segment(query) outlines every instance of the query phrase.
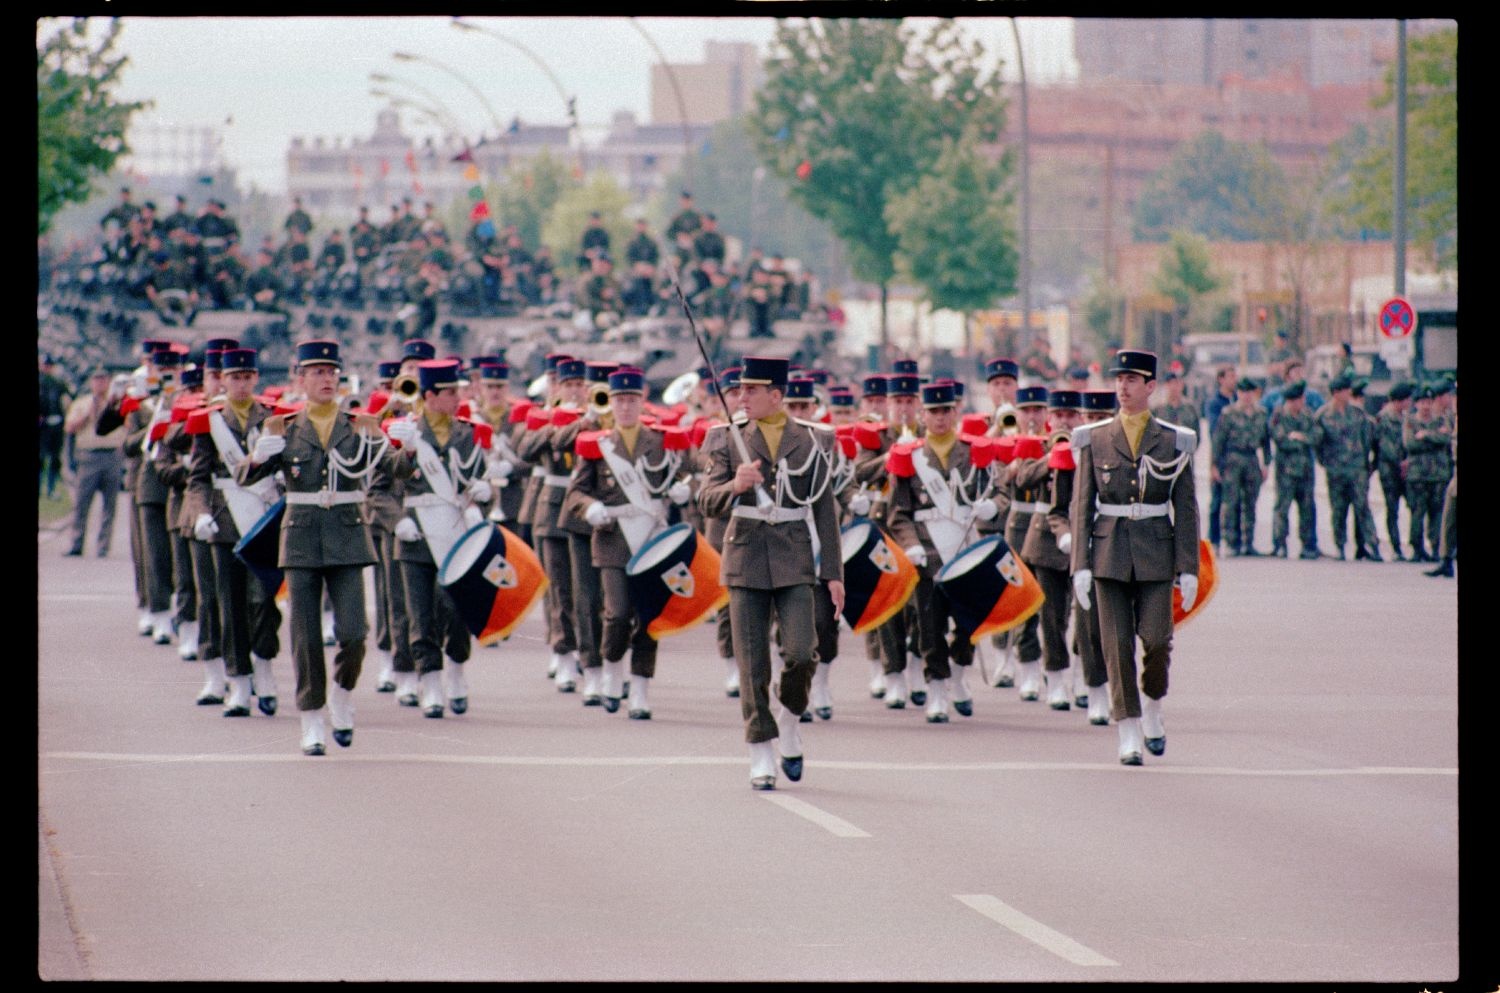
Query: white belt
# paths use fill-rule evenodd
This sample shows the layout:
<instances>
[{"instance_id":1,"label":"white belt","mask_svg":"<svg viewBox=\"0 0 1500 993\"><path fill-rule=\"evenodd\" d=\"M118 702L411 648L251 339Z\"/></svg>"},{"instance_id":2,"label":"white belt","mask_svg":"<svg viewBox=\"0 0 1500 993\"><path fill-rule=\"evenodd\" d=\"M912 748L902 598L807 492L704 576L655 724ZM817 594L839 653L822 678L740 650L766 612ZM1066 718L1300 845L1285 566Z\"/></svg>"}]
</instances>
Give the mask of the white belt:
<instances>
[{"instance_id":1,"label":"white belt","mask_svg":"<svg viewBox=\"0 0 1500 993\"><path fill-rule=\"evenodd\" d=\"M531 477L536 478L541 478L546 475L545 470L540 466L533 466L530 473Z\"/></svg>"},{"instance_id":2,"label":"white belt","mask_svg":"<svg viewBox=\"0 0 1500 993\"><path fill-rule=\"evenodd\" d=\"M543 477L545 485L550 486L567 488L571 483L573 477L566 475L562 475L544 474Z\"/></svg>"},{"instance_id":3,"label":"white belt","mask_svg":"<svg viewBox=\"0 0 1500 993\"><path fill-rule=\"evenodd\" d=\"M366 494L363 490L341 491L318 490L314 492L286 492L285 497L286 505L313 505L327 508L337 505L360 503L365 500Z\"/></svg>"},{"instance_id":4,"label":"white belt","mask_svg":"<svg viewBox=\"0 0 1500 993\"><path fill-rule=\"evenodd\" d=\"M1129 518L1133 520L1167 516L1169 511L1169 503L1150 504L1144 503L1114 504L1098 502L1097 507L1097 512L1106 516Z\"/></svg>"},{"instance_id":5,"label":"white belt","mask_svg":"<svg viewBox=\"0 0 1500 993\"><path fill-rule=\"evenodd\" d=\"M934 520L953 520L954 518L949 515L941 513L937 508L929 508L915 511L913 516L915 521L920 522L926 522Z\"/></svg>"},{"instance_id":6,"label":"white belt","mask_svg":"<svg viewBox=\"0 0 1500 993\"><path fill-rule=\"evenodd\" d=\"M1034 502L1012 501L1009 508L1018 513L1040 513L1045 514L1050 512L1051 508L1051 504L1047 502Z\"/></svg>"},{"instance_id":7,"label":"white belt","mask_svg":"<svg viewBox=\"0 0 1500 993\"><path fill-rule=\"evenodd\" d=\"M451 506L452 502L447 500L435 493L407 495L403 499L403 507L409 509L439 506Z\"/></svg>"},{"instance_id":8,"label":"white belt","mask_svg":"<svg viewBox=\"0 0 1500 993\"><path fill-rule=\"evenodd\" d=\"M732 507L731 516L736 517L754 519L769 523L786 523L796 521L806 521L811 519L811 507L792 508L778 506L763 510L756 506L737 504Z\"/></svg>"}]
</instances>

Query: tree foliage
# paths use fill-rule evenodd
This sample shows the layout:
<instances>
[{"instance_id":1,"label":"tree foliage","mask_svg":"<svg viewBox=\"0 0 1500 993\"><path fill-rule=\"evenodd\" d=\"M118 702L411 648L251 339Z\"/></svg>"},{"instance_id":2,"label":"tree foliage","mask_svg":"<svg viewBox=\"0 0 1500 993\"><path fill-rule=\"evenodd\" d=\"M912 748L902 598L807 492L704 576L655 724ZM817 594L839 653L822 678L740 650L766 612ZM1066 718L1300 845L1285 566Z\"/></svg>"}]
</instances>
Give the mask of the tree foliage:
<instances>
[{"instance_id":1,"label":"tree foliage","mask_svg":"<svg viewBox=\"0 0 1500 993\"><path fill-rule=\"evenodd\" d=\"M1266 239L1268 232L1284 227L1286 177L1264 147L1229 141L1216 131L1207 131L1179 147L1166 167L1148 181L1135 207L1134 236L1139 241L1167 241L1174 230L1189 230L1211 241L1250 241Z\"/></svg>"},{"instance_id":2,"label":"tree foliage","mask_svg":"<svg viewBox=\"0 0 1500 993\"><path fill-rule=\"evenodd\" d=\"M542 243L550 246L560 274L577 272L575 260L580 253L582 236L592 211L601 213L601 222L610 235L610 255L615 259L617 272L623 268L624 247L633 235L632 222L624 213L630 202L630 195L607 172L595 172L586 177L582 183L572 184L563 190L545 220L542 231Z\"/></svg>"},{"instance_id":3,"label":"tree foliage","mask_svg":"<svg viewBox=\"0 0 1500 993\"><path fill-rule=\"evenodd\" d=\"M148 102L118 102L113 95L128 58L112 54L122 25L114 18L99 43L90 42L88 18L75 18L66 24L40 21L37 56L38 192L39 233L46 233L56 212L68 203L87 201L94 178L108 173L121 155L128 151L125 135L131 116ZM39 36L43 31L51 31L44 40Z\"/></svg>"},{"instance_id":4,"label":"tree foliage","mask_svg":"<svg viewBox=\"0 0 1500 993\"><path fill-rule=\"evenodd\" d=\"M1457 108L1457 28L1413 38L1408 41L1406 167L1408 232L1414 241L1431 246L1441 265L1457 266L1457 175L1458 161ZM1350 132L1335 153L1344 163L1338 209L1348 214L1361 229L1389 236L1394 229L1394 122L1386 118L1370 129ZM1395 101L1395 65L1387 71L1384 93L1375 101L1378 108L1393 108Z\"/></svg>"},{"instance_id":5,"label":"tree foliage","mask_svg":"<svg viewBox=\"0 0 1500 993\"><path fill-rule=\"evenodd\" d=\"M1211 254L1207 241L1199 235L1182 231L1174 231L1162 253L1161 265L1153 280L1155 290L1173 299L1179 320L1187 321L1197 302L1221 287L1225 280L1213 271Z\"/></svg>"},{"instance_id":6,"label":"tree foliage","mask_svg":"<svg viewBox=\"0 0 1500 993\"><path fill-rule=\"evenodd\" d=\"M990 162L969 139L948 140L930 173L921 177L913 188L890 199L884 212L887 225L897 236L903 267L924 289L928 300L935 309L951 309L965 314L994 305L1002 297L1014 293L1018 261L1010 209L1012 200L1005 186L1006 164Z\"/></svg>"},{"instance_id":7,"label":"tree foliage","mask_svg":"<svg viewBox=\"0 0 1500 993\"><path fill-rule=\"evenodd\" d=\"M575 177L569 164L545 149L541 153L513 166L505 175L491 201L496 205L500 226L515 224L525 246L537 246L545 242L544 230L554 208L567 192L577 189L583 184ZM577 247L577 238L568 246L570 251Z\"/></svg>"},{"instance_id":8,"label":"tree foliage","mask_svg":"<svg viewBox=\"0 0 1500 993\"><path fill-rule=\"evenodd\" d=\"M789 185L793 198L815 216L824 219L847 246L854 275L885 287L894 276L900 240L886 219L886 204L912 189L942 153L944 139L969 132L976 142L994 142L1004 129L1004 104L998 72L982 67L980 46L964 38L952 21L942 21L921 36L900 20L871 20L848 18L779 23L768 62L766 83L757 94L749 125L762 160Z\"/></svg>"}]
</instances>

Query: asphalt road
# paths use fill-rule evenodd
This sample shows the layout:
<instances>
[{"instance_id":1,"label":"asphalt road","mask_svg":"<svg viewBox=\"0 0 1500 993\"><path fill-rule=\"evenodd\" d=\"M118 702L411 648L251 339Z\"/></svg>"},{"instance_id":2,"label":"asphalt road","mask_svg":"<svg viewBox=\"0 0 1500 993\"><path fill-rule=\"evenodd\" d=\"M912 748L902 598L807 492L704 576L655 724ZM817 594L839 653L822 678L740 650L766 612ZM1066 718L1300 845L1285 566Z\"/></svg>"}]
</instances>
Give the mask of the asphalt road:
<instances>
[{"instance_id":1,"label":"asphalt road","mask_svg":"<svg viewBox=\"0 0 1500 993\"><path fill-rule=\"evenodd\" d=\"M194 707L203 669L137 636L123 521L110 559L63 559L64 536L38 536L39 974L45 978L135 980L1379 981L1437 987L1459 974L1457 582L1425 578L1417 565L1228 559L1216 598L1176 635L1166 755L1132 770L1116 762L1116 731L988 687L977 692L975 716L937 726L869 699L862 642L846 634L833 674L834 720L804 727L807 774L767 795L750 791L737 701L726 700L708 626L663 642L649 723L608 714L552 689L536 614L503 647L475 650L469 714L432 721L374 691L372 660L358 690L355 744L318 760L300 756L288 642L276 662L284 709L274 718L222 719L219 707Z\"/></svg>"}]
</instances>

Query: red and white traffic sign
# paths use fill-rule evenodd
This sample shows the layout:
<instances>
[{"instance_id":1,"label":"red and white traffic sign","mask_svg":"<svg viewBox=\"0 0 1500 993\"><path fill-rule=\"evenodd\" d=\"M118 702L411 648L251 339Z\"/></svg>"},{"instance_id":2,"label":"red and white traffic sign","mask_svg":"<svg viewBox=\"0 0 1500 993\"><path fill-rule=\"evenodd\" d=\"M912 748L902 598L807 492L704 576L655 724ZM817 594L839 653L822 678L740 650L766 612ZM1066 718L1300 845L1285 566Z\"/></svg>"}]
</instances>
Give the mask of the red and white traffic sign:
<instances>
[{"instance_id":1,"label":"red and white traffic sign","mask_svg":"<svg viewBox=\"0 0 1500 993\"><path fill-rule=\"evenodd\" d=\"M1415 312L1411 304L1403 298L1396 297L1384 303L1379 313L1379 323L1381 332L1386 338L1397 339L1406 338L1414 331L1416 320Z\"/></svg>"}]
</instances>

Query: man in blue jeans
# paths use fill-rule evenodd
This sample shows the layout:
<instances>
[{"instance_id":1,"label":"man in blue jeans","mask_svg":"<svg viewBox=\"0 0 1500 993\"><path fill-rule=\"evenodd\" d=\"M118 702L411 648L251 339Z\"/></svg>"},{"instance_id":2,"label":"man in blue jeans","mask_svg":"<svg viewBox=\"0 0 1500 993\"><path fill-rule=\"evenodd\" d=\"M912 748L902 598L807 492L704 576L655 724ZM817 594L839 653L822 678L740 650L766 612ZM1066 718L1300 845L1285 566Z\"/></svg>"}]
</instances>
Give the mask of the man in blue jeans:
<instances>
[{"instance_id":1,"label":"man in blue jeans","mask_svg":"<svg viewBox=\"0 0 1500 993\"><path fill-rule=\"evenodd\" d=\"M1212 437L1221 413L1235 402L1236 390L1236 368L1231 365L1223 365L1216 372L1216 390L1204 403L1204 413L1208 423L1209 436ZM1209 541L1216 552L1220 551L1220 517L1223 500L1223 488L1220 482L1214 480L1211 484L1211 505L1209 511Z\"/></svg>"}]
</instances>

